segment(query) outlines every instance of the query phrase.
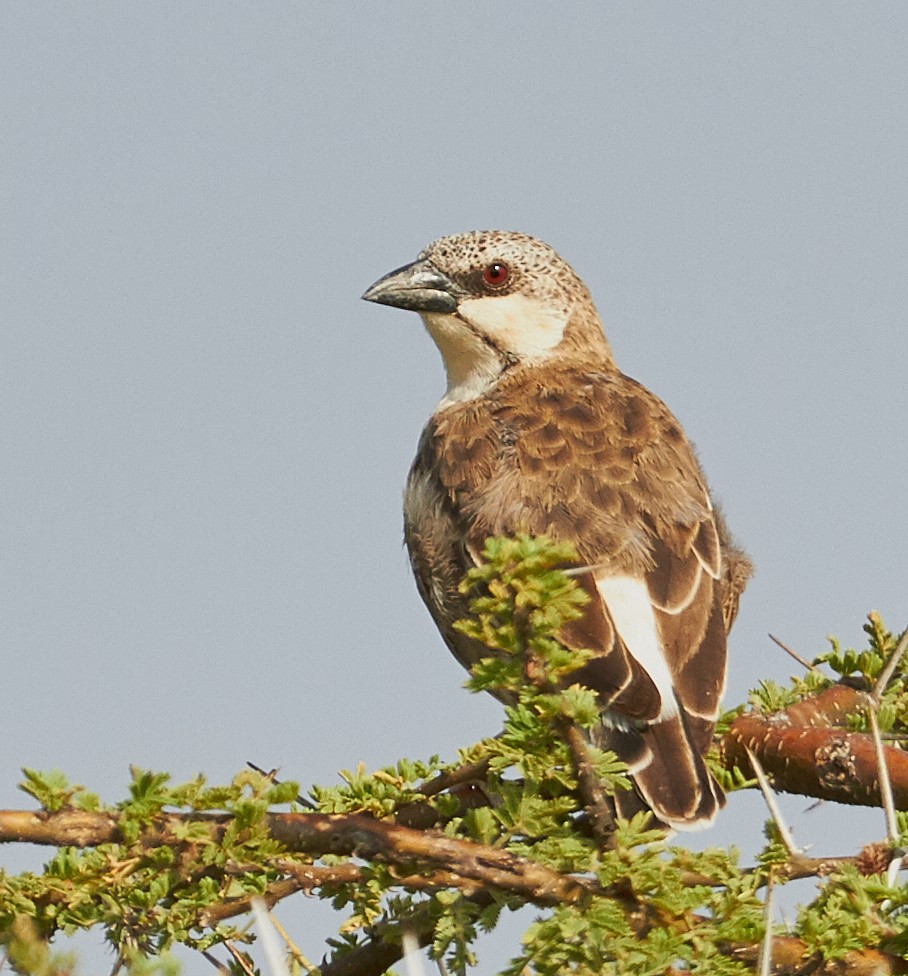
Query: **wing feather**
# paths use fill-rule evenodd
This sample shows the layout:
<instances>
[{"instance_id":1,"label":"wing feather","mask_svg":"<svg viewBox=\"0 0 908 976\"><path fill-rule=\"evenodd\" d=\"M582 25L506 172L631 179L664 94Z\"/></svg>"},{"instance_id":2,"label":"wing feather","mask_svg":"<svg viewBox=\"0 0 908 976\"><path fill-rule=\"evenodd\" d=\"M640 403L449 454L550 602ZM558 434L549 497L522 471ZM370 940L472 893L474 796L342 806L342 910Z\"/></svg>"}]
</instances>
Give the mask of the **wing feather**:
<instances>
[{"instance_id":1,"label":"wing feather","mask_svg":"<svg viewBox=\"0 0 908 976\"><path fill-rule=\"evenodd\" d=\"M583 617L569 623L562 630L562 639L568 647L593 650L596 656L572 675L573 679L595 691L604 707L635 721L652 721L659 715L662 700L656 685L647 672L628 651L615 629L603 602L592 572L579 576L579 582L591 598Z\"/></svg>"}]
</instances>

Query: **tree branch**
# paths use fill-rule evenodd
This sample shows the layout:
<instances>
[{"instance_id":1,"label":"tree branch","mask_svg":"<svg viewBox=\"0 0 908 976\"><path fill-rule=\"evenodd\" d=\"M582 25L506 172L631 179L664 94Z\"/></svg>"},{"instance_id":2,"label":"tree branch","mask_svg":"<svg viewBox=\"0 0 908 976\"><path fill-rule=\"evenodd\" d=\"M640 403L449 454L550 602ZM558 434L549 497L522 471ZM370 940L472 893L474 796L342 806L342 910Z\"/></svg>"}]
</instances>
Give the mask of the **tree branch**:
<instances>
[{"instance_id":1,"label":"tree branch","mask_svg":"<svg viewBox=\"0 0 908 976\"><path fill-rule=\"evenodd\" d=\"M544 866L493 847L450 837L435 831L420 831L360 814L270 813L265 816L270 835L290 851L318 856L327 854L360 857L404 866L410 874L415 862L446 872L446 883L471 891L476 885L509 891L539 905L576 903L595 894L612 895L588 878L561 874ZM123 841L113 814L65 809L57 812L0 811L0 842L20 841L45 845L85 847ZM178 843L173 828L187 822L207 822L219 836L231 819L225 814L164 814L157 816L147 839L156 845Z\"/></svg>"},{"instance_id":2,"label":"tree branch","mask_svg":"<svg viewBox=\"0 0 908 976\"><path fill-rule=\"evenodd\" d=\"M847 714L867 709L871 702L869 694L842 684L837 685L771 716L751 712L737 717L719 743L722 763L728 768L736 766L746 771L752 769L746 751L752 750L778 790L847 804L880 806L881 800L876 752L872 735L848 732L844 728ZM895 804L898 809L908 809L908 752L887 746L883 750L892 785Z\"/></svg>"},{"instance_id":3,"label":"tree branch","mask_svg":"<svg viewBox=\"0 0 908 976\"><path fill-rule=\"evenodd\" d=\"M576 903L595 894L611 894L587 878L564 875L536 863L490 846L450 837L434 831L420 831L357 814L333 815L309 814L270 814L269 819L270 834L288 849L297 852L354 856L412 867L415 860L449 872L459 880L458 887L470 882L511 892L540 905Z\"/></svg>"}]
</instances>

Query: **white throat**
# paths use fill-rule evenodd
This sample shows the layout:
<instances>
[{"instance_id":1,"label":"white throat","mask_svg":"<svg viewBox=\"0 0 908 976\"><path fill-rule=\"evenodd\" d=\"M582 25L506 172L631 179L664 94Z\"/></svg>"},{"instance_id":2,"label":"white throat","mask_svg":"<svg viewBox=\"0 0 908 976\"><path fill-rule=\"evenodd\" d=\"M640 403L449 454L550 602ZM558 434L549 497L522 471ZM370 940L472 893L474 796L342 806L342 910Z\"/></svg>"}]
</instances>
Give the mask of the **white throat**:
<instances>
[{"instance_id":1,"label":"white throat","mask_svg":"<svg viewBox=\"0 0 908 976\"><path fill-rule=\"evenodd\" d=\"M533 362L546 358L561 343L570 313L570 309L556 309L548 307L525 295L513 294L502 296L491 296L461 301L457 314L424 313L421 318L440 351L445 365L448 383L446 393L439 406L445 406L480 396L492 386L508 361Z\"/></svg>"},{"instance_id":2,"label":"white throat","mask_svg":"<svg viewBox=\"0 0 908 976\"><path fill-rule=\"evenodd\" d=\"M439 403L439 408L479 397L492 386L502 371L505 364L495 349L485 342L462 321L454 315L434 313L426 313L421 316L427 330L435 342L442 356L447 376L447 387L445 395Z\"/></svg>"}]
</instances>

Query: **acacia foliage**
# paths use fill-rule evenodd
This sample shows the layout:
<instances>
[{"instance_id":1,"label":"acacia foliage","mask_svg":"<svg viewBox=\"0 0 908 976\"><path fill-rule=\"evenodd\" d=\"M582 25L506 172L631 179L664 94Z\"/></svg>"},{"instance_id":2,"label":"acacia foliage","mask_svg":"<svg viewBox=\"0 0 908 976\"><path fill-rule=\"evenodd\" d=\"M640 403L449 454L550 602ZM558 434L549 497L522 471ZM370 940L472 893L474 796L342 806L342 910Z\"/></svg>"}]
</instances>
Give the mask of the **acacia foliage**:
<instances>
[{"instance_id":1,"label":"acacia foliage","mask_svg":"<svg viewBox=\"0 0 908 976\"><path fill-rule=\"evenodd\" d=\"M167 966L165 953L177 943L205 952L226 947L225 966L243 972L242 946L255 938L245 919L254 896L272 905L302 889L332 903L344 919L320 964L305 958L287 935L290 971L337 976L381 974L399 957L402 935L408 931L453 973L476 965L475 943L480 933L494 929L503 913L531 903L538 911L503 976L689 973L731 976L755 971L760 953L770 953L775 972L908 971L908 892L889 867L908 838L908 815L897 813L897 833L859 856L814 863L785 846L778 824L767 822L765 846L753 865L741 866L735 849L712 848L698 854L670 842L643 817L604 826L595 813L615 791L629 787L625 769L614 755L595 749L575 734L600 720L594 694L569 680L584 656L564 650L555 637L564 622L580 614L587 596L561 568L574 558L569 547L523 538L488 541L484 561L462 584L473 599L471 617L458 626L496 651L474 669L469 686L508 697L502 733L466 748L452 760L402 760L381 770L343 770L338 785L313 787L301 798L298 785L246 770L225 786L209 786L202 777L174 786L166 774L134 770L127 799L110 805L58 774L27 771L21 788L39 804L38 815L0 811L0 838L58 843L42 873L0 874L0 937L19 972L53 976L71 964L51 951L54 936L98 927L116 950L118 962L139 972ZM819 696L838 680L870 689L896 651L896 639L872 616L865 651L833 648L787 687L764 681L747 703L727 713L719 729L727 733L741 715L779 712ZM824 875L790 927L765 940L764 900L767 886L811 873ZM899 665L873 702L878 724L892 737L908 732L907 676ZM713 768L728 790L753 786L752 770L715 754ZM866 713L847 717L850 731L867 732Z\"/></svg>"}]
</instances>

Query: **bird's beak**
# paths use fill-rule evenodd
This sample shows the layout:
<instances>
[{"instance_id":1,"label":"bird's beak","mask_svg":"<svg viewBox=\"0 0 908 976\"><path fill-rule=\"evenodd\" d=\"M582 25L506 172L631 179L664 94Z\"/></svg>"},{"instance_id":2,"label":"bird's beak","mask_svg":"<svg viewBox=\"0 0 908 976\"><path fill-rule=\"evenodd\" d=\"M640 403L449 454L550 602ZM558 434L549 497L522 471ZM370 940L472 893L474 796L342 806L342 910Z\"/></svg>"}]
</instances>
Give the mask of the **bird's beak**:
<instances>
[{"instance_id":1,"label":"bird's beak","mask_svg":"<svg viewBox=\"0 0 908 976\"><path fill-rule=\"evenodd\" d=\"M457 284L425 260L419 260L389 273L378 280L361 296L364 300L419 312L452 313L456 310L459 298L466 293Z\"/></svg>"}]
</instances>

